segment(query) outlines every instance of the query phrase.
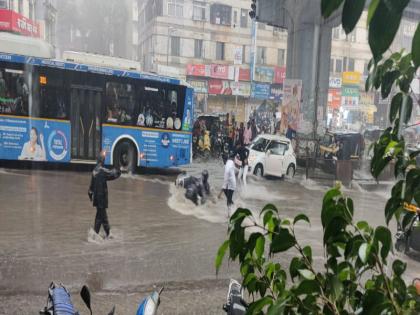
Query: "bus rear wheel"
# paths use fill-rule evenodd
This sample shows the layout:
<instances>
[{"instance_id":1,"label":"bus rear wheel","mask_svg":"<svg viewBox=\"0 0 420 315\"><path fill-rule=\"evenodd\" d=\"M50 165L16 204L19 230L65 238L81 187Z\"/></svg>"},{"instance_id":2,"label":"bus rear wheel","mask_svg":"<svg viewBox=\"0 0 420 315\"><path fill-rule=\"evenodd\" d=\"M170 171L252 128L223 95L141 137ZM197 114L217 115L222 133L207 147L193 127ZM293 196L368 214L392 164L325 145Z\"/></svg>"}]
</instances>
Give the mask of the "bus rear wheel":
<instances>
[{"instance_id":1,"label":"bus rear wheel","mask_svg":"<svg viewBox=\"0 0 420 315\"><path fill-rule=\"evenodd\" d=\"M122 172L132 173L135 171L137 155L135 151L135 147L131 142L127 141L123 141L119 143L115 149L113 159L114 163L114 167L118 169Z\"/></svg>"}]
</instances>

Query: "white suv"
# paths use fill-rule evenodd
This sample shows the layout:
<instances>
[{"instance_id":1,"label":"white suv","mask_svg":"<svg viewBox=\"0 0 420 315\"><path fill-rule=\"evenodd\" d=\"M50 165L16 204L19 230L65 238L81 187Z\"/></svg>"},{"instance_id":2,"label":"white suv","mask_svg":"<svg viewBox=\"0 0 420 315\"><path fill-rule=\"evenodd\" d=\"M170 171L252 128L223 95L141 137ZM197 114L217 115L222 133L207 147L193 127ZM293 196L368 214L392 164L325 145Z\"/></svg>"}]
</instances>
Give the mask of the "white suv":
<instances>
[{"instance_id":1,"label":"white suv","mask_svg":"<svg viewBox=\"0 0 420 315\"><path fill-rule=\"evenodd\" d=\"M280 177L284 176L293 177L296 170L296 157L290 140L284 136L263 134L258 136L251 144L249 147L249 172L258 176L270 175Z\"/></svg>"}]
</instances>

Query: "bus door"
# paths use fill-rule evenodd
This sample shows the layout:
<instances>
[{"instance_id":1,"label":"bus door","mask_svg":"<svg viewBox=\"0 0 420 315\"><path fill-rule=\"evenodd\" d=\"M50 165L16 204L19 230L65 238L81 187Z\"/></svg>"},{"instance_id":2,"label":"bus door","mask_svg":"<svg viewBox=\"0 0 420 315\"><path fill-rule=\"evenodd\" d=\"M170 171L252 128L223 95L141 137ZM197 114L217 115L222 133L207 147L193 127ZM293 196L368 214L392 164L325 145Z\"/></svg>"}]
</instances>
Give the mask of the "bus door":
<instances>
[{"instance_id":1,"label":"bus door","mask_svg":"<svg viewBox=\"0 0 420 315\"><path fill-rule=\"evenodd\" d=\"M91 88L72 86L71 91L71 155L72 159L91 160L95 160L101 147L101 107L102 89L96 88Z\"/></svg>"}]
</instances>

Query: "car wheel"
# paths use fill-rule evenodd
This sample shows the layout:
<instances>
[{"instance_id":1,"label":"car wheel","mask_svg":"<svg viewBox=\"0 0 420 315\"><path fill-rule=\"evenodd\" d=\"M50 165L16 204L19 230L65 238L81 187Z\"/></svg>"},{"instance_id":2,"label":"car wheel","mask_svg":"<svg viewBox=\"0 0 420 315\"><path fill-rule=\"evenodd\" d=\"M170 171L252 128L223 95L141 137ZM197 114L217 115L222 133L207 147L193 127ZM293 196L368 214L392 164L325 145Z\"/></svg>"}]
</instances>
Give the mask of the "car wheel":
<instances>
[{"instance_id":1,"label":"car wheel","mask_svg":"<svg viewBox=\"0 0 420 315\"><path fill-rule=\"evenodd\" d=\"M261 164L259 164L255 167L254 171L254 175L256 175L258 177L262 177L264 176L264 172L263 167Z\"/></svg>"},{"instance_id":2,"label":"car wheel","mask_svg":"<svg viewBox=\"0 0 420 315\"><path fill-rule=\"evenodd\" d=\"M290 164L287 169L286 173L286 177L289 178L293 178L295 174L295 166L292 164Z\"/></svg>"}]
</instances>

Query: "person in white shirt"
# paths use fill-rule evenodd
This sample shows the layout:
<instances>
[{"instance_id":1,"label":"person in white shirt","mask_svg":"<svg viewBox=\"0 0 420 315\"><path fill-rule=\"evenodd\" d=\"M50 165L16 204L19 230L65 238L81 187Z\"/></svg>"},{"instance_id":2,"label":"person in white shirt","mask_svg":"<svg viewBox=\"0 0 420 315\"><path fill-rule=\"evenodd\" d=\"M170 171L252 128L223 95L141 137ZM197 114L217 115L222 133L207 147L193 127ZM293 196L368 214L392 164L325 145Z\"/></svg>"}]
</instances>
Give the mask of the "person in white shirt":
<instances>
[{"instance_id":1,"label":"person in white shirt","mask_svg":"<svg viewBox=\"0 0 420 315\"><path fill-rule=\"evenodd\" d=\"M236 187L235 165L233 159L234 159L234 155L230 155L229 160L225 154L223 157L223 161L225 165L224 174L224 180L222 188L222 190L219 195L219 199L222 193L224 193L227 199L228 215L230 217L233 206L233 195L236 188Z\"/></svg>"}]
</instances>

